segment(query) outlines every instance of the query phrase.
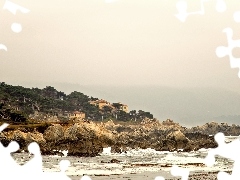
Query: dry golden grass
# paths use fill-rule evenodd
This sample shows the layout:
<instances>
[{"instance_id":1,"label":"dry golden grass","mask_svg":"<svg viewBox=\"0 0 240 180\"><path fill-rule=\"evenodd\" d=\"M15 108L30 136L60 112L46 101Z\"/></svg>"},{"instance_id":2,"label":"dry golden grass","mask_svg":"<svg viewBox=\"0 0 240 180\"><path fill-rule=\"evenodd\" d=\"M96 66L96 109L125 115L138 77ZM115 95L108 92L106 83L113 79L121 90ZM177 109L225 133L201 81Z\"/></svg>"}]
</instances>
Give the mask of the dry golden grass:
<instances>
[{"instance_id":1,"label":"dry golden grass","mask_svg":"<svg viewBox=\"0 0 240 180\"><path fill-rule=\"evenodd\" d=\"M25 122L20 123L12 122L5 122L9 124L9 126L3 131L10 131L18 129L25 129L31 131L35 129L39 130L40 129L45 129L50 126L54 124L59 124L65 128L66 128L74 124L72 121L64 122L45 122L37 121L32 119ZM137 121L129 121L111 120L115 123L113 124L119 124L124 126L135 125L139 125L139 122ZM101 121L92 121L97 124L104 123L108 122L110 120L108 119ZM0 121L0 125L2 125L4 122L5 121Z\"/></svg>"},{"instance_id":2,"label":"dry golden grass","mask_svg":"<svg viewBox=\"0 0 240 180\"><path fill-rule=\"evenodd\" d=\"M23 129L23 128L27 129L32 130L36 128L46 128L52 124L50 123L45 122L39 123L21 123L9 122L5 122L7 123L10 125L4 130L6 131L10 130ZM4 122L1 122L0 125L4 123Z\"/></svg>"}]
</instances>

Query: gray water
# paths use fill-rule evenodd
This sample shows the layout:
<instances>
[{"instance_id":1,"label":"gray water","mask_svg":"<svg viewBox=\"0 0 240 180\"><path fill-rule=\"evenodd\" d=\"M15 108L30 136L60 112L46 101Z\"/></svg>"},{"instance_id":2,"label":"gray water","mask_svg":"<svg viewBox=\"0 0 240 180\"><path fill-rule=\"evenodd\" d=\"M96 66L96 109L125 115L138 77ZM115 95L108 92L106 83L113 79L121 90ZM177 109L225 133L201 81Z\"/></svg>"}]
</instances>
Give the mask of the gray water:
<instances>
[{"instance_id":1,"label":"gray water","mask_svg":"<svg viewBox=\"0 0 240 180\"><path fill-rule=\"evenodd\" d=\"M129 149L127 153L117 154L113 154L109 152L105 152L99 156L93 157L76 157L68 156L64 157L56 156L42 156L43 170L45 172L60 172L59 164L61 160L69 160L71 164L66 173L70 177L75 180L76 179L80 179L84 175L90 176L93 180L110 179L117 179L140 180L153 179L157 176L163 176L167 179L177 179L180 177L173 177L170 173L172 165L178 165L179 167L188 168L191 175L201 173L214 174L210 179L216 179L216 173L219 171L226 171L231 172L233 165L233 161L226 159L222 157L216 157L216 164L212 167L207 167L204 163L204 159L207 155L209 150L207 149L202 149L198 151L192 152L159 152L152 149L138 150L133 150ZM28 160L34 160L34 157L25 152L26 153L17 153L13 154L14 159L21 165L25 164ZM229 142L237 138L235 137L230 137L225 140Z\"/></svg>"}]
</instances>

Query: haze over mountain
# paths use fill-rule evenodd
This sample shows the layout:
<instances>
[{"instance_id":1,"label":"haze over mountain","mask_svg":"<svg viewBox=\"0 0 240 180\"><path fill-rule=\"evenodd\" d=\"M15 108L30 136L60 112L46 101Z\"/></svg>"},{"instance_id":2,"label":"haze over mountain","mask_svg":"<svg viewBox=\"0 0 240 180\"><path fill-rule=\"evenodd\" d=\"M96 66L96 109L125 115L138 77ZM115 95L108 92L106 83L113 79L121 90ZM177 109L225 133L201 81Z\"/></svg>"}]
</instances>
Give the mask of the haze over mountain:
<instances>
[{"instance_id":1,"label":"haze over mountain","mask_svg":"<svg viewBox=\"0 0 240 180\"><path fill-rule=\"evenodd\" d=\"M121 102L128 105L130 110L135 109L140 109L151 112L158 120L162 121L168 118L172 119L176 122L179 122L181 125L189 127L198 125L202 125L207 122L213 121L218 122L226 122L230 124L236 124L240 125L240 111L239 113L240 105L240 95L239 93L228 90L213 88L179 88L155 86L90 86L73 84L61 83L43 84L39 83L38 87L42 88L48 85L53 86L58 90L60 90L68 94L73 91L77 91L82 92L86 95L104 99L111 102ZM31 86L19 84L28 87L37 86L33 83Z\"/></svg>"},{"instance_id":2,"label":"haze over mountain","mask_svg":"<svg viewBox=\"0 0 240 180\"><path fill-rule=\"evenodd\" d=\"M144 109L145 111L149 111L158 119L162 121L168 118L172 119L178 122L183 125L190 126L201 125L204 123L211 121L233 123L240 125L240 116L236 117L236 115L240 115L240 94L238 93L227 90L214 88L175 88L171 87L149 86L122 86L118 87L108 86L80 86L76 88L87 94L101 98L103 98L113 102L118 101L128 104L130 109Z\"/></svg>"}]
</instances>

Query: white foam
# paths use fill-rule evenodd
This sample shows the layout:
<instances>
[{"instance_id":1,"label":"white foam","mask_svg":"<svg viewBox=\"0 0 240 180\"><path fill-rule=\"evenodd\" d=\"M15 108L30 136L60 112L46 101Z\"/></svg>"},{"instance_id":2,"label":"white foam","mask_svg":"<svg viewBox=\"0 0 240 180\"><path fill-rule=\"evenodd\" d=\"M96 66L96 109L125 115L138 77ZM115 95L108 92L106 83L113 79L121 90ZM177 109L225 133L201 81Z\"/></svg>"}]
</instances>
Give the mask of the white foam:
<instances>
[{"instance_id":1,"label":"white foam","mask_svg":"<svg viewBox=\"0 0 240 180\"><path fill-rule=\"evenodd\" d=\"M163 158L159 161L157 162L160 163L170 163L177 164L175 163L180 164L195 163L204 163L204 159L190 156L191 157L181 156L176 156L173 154L168 154L167 156Z\"/></svg>"},{"instance_id":2,"label":"white foam","mask_svg":"<svg viewBox=\"0 0 240 180\"><path fill-rule=\"evenodd\" d=\"M108 148L103 148L103 150L102 154L105 155L111 155L111 147L106 147Z\"/></svg>"},{"instance_id":3,"label":"white foam","mask_svg":"<svg viewBox=\"0 0 240 180\"><path fill-rule=\"evenodd\" d=\"M68 153L68 150L64 150L59 152L62 152L64 155L64 157L67 157Z\"/></svg>"},{"instance_id":4,"label":"white foam","mask_svg":"<svg viewBox=\"0 0 240 180\"><path fill-rule=\"evenodd\" d=\"M202 148L197 151L201 152L206 152L210 149Z\"/></svg>"},{"instance_id":5,"label":"white foam","mask_svg":"<svg viewBox=\"0 0 240 180\"><path fill-rule=\"evenodd\" d=\"M154 149L148 148L146 149L131 149L127 151L126 155L129 156L140 156L151 155L155 155L168 154L172 152L167 151L157 151Z\"/></svg>"}]
</instances>

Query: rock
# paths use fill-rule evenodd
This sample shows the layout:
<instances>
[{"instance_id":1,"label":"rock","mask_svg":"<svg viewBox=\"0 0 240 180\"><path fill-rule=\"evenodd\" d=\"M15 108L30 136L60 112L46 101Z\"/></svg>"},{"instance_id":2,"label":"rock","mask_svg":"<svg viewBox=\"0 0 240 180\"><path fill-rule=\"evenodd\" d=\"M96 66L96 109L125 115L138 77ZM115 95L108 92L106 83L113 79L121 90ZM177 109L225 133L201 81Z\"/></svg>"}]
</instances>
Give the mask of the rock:
<instances>
[{"instance_id":1,"label":"rock","mask_svg":"<svg viewBox=\"0 0 240 180\"><path fill-rule=\"evenodd\" d=\"M24 150L22 149L26 150L27 149L26 144L27 146L26 139L27 133L21 132L20 130L16 130L12 132L10 136L8 136L8 137L10 141L8 142L13 141L17 141L20 147L20 150Z\"/></svg>"},{"instance_id":2,"label":"rock","mask_svg":"<svg viewBox=\"0 0 240 180\"><path fill-rule=\"evenodd\" d=\"M196 133L186 133L185 136L191 141L186 145L185 150L186 151L198 150L202 148L216 148L218 145L214 139L214 136L210 136L205 134L203 134L199 132L194 132Z\"/></svg>"},{"instance_id":3,"label":"rock","mask_svg":"<svg viewBox=\"0 0 240 180\"><path fill-rule=\"evenodd\" d=\"M43 136L44 138L47 142L50 141L48 142L55 141L59 141L63 139L64 137L64 130L62 126L58 124L51 126L47 128L44 132Z\"/></svg>"},{"instance_id":4,"label":"rock","mask_svg":"<svg viewBox=\"0 0 240 180\"><path fill-rule=\"evenodd\" d=\"M233 135L231 136L236 136L240 135L240 126L238 125L234 125L234 124L231 126L226 123L219 123L221 124L214 122L209 122L211 123L207 123L202 126L193 127L185 130L186 133L191 133L198 132L204 134L210 135L214 135L219 132L221 132L225 134L226 136Z\"/></svg>"},{"instance_id":5,"label":"rock","mask_svg":"<svg viewBox=\"0 0 240 180\"><path fill-rule=\"evenodd\" d=\"M75 124L67 129L65 132L64 137L66 139L72 140L87 139L92 139L107 140L111 140L113 139L113 135L112 132L106 129L95 123L91 122L92 123L85 123Z\"/></svg>"},{"instance_id":6,"label":"rock","mask_svg":"<svg viewBox=\"0 0 240 180\"><path fill-rule=\"evenodd\" d=\"M175 131L174 131L170 133L166 136L166 138L169 142L167 143L166 141L165 144L172 144L169 146L171 146L170 150L176 149L174 150L180 149L184 149L186 145L189 141L189 139L179 130ZM172 147L175 146L174 148Z\"/></svg>"},{"instance_id":7,"label":"rock","mask_svg":"<svg viewBox=\"0 0 240 180\"><path fill-rule=\"evenodd\" d=\"M111 158L110 163L120 163L121 161L116 159L112 159Z\"/></svg>"},{"instance_id":8,"label":"rock","mask_svg":"<svg viewBox=\"0 0 240 180\"><path fill-rule=\"evenodd\" d=\"M45 144L46 143L45 139L44 139L42 134L36 131L35 132L31 132L25 133L19 130L15 130L11 132L8 132L7 134L8 144L10 141L14 141L18 142L19 146L20 146L20 150L27 150L27 146L32 142L37 142L40 146Z\"/></svg>"},{"instance_id":9,"label":"rock","mask_svg":"<svg viewBox=\"0 0 240 180\"><path fill-rule=\"evenodd\" d=\"M120 163L121 161L116 159L112 159L109 161L105 161L101 160L100 162L103 163Z\"/></svg>"},{"instance_id":10,"label":"rock","mask_svg":"<svg viewBox=\"0 0 240 180\"><path fill-rule=\"evenodd\" d=\"M11 140L18 141L25 141L26 139L27 134L23 132L22 132L19 130L15 130L14 132L13 130L12 136L10 138Z\"/></svg>"},{"instance_id":11,"label":"rock","mask_svg":"<svg viewBox=\"0 0 240 180\"><path fill-rule=\"evenodd\" d=\"M46 143L46 141L43 137L43 134L42 134L38 132L29 133L31 132L27 133L26 138L26 143L29 144L32 142L37 142L40 146Z\"/></svg>"},{"instance_id":12,"label":"rock","mask_svg":"<svg viewBox=\"0 0 240 180\"><path fill-rule=\"evenodd\" d=\"M117 133L128 132L129 133L135 131L130 127L129 127L118 125L120 126L117 126L115 130L116 130Z\"/></svg>"},{"instance_id":13,"label":"rock","mask_svg":"<svg viewBox=\"0 0 240 180\"><path fill-rule=\"evenodd\" d=\"M164 121L163 120L162 125L169 126L174 125L175 126L179 126L179 123L175 123L173 120L169 119L168 119Z\"/></svg>"},{"instance_id":14,"label":"rock","mask_svg":"<svg viewBox=\"0 0 240 180\"><path fill-rule=\"evenodd\" d=\"M88 123L84 122L80 122L82 123L77 123L67 128L64 134L64 140L61 141L61 145L58 147L67 147L68 153L69 155L86 156L95 156L99 154L102 150L103 148L108 147L109 147L114 144L114 137L113 133L100 125L97 124L92 122Z\"/></svg>"},{"instance_id":15,"label":"rock","mask_svg":"<svg viewBox=\"0 0 240 180\"><path fill-rule=\"evenodd\" d=\"M188 142L190 140L187 138L186 137L180 130L176 130L178 131L174 131L170 133L165 137L168 139L170 139L176 141Z\"/></svg>"},{"instance_id":16,"label":"rock","mask_svg":"<svg viewBox=\"0 0 240 180\"><path fill-rule=\"evenodd\" d=\"M148 131L151 130L156 129L160 129L162 125L158 120L154 119L144 118L146 119L142 120L140 124L143 129Z\"/></svg>"},{"instance_id":17,"label":"rock","mask_svg":"<svg viewBox=\"0 0 240 180\"><path fill-rule=\"evenodd\" d=\"M176 146L176 141L169 139L165 139L161 142L163 143L161 148L160 146L158 150L163 151L174 151L178 149Z\"/></svg>"},{"instance_id":18,"label":"rock","mask_svg":"<svg viewBox=\"0 0 240 180\"><path fill-rule=\"evenodd\" d=\"M72 141L77 140L82 138L82 136L80 132L78 132L78 127L80 127L76 124L74 124L74 125L68 128L67 129L64 134L64 139L68 139Z\"/></svg>"},{"instance_id":19,"label":"rock","mask_svg":"<svg viewBox=\"0 0 240 180\"><path fill-rule=\"evenodd\" d=\"M116 152L121 153L125 151L129 148L137 149L140 148L144 149L149 148L162 151L175 151L179 149L183 149L183 151L188 151L197 150L201 148L215 148L217 145L213 137L210 137L204 133L212 128L214 131L222 129L223 130L228 130L229 126L225 124L208 123L201 127L196 127L192 129L188 129L184 128L177 123L175 123L171 120L167 120L162 123L156 120L144 119L141 124L123 125L113 123L113 121L109 121L106 123L95 123L90 121L88 122L81 121L77 123L64 127L58 124L49 126L41 133L36 129L31 132L23 132L19 130L4 132L0 134L0 140L2 140L4 144L8 145L11 140L15 140L20 144L20 148L26 150L28 144L34 141L39 143L42 154L55 154L64 150L68 150L68 155L77 156L95 156L102 152L102 148L111 147L112 152ZM237 133L240 126L231 126L231 132ZM194 130L199 130L199 132L190 132Z\"/></svg>"},{"instance_id":20,"label":"rock","mask_svg":"<svg viewBox=\"0 0 240 180\"><path fill-rule=\"evenodd\" d=\"M7 146L9 143L8 137L7 137L6 133L2 132L0 132L0 142L5 146Z\"/></svg>"},{"instance_id":21,"label":"rock","mask_svg":"<svg viewBox=\"0 0 240 180\"><path fill-rule=\"evenodd\" d=\"M110 130L114 129L115 124L114 123L112 120L111 120L107 121L107 122L103 124L105 128Z\"/></svg>"}]
</instances>

